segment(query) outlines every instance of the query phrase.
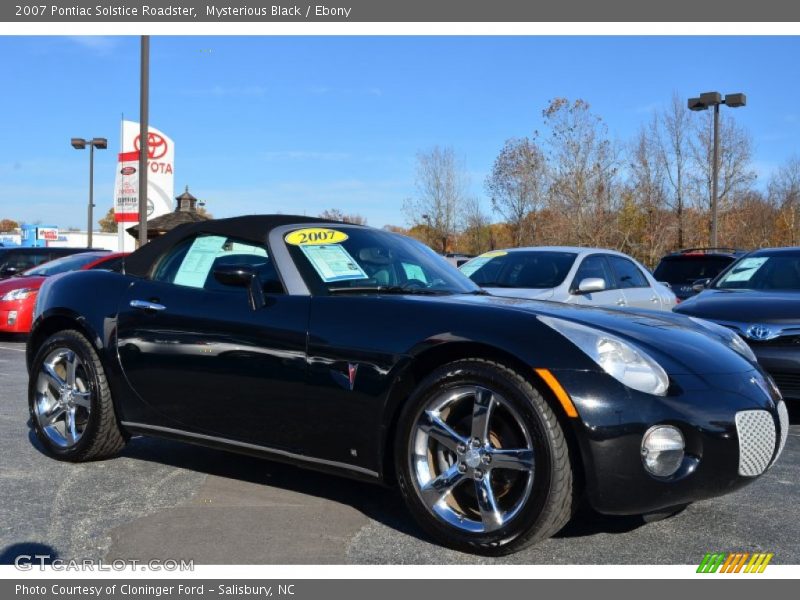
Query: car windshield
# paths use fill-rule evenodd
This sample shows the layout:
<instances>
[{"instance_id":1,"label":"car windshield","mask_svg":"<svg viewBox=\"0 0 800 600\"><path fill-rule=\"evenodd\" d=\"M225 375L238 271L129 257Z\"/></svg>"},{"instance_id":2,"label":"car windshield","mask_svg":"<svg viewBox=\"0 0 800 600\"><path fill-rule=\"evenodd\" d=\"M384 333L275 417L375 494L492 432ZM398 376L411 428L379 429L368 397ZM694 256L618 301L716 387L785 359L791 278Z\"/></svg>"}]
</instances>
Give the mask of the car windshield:
<instances>
[{"instance_id":1,"label":"car windshield","mask_svg":"<svg viewBox=\"0 0 800 600\"><path fill-rule=\"evenodd\" d=\"M558 287L564 281L578 255L570 252L541 250L543 251L495 251L484 254L463 265L460 270L481 287L496 287L542 289Z\"/></svg>"},{"instance_id":2,"label":"car windshield","mask_svg":"<svg viewBox=\"0 0 800 600\"><path fill-rule=\"evenodd\" d=\"M700 279L713 279L736 259L732 257L721 256L688 255L663 258L653 273L654 278L658 281L666 282L670 284L679 284L692 283Z\"/></svg>"},{"instance_id":3,"label":"car windshield","mask_svg":"<svg viewBox=\"0 0 800 600\"><path fill-rule=\"evenodd\" d=\"M70 271L77 270L101 257L101 255L95 254L75 254L52 260L41 265L27 270L21 273L21 276L43 276L45 277Z\"/></svg>"},{"instance_id":4,"label":"car windshield","mask_svg":"<svg viewBox=\"0 0 800 600\"><path fill-rule=\"evenodd\" d=\"M420 242L404 236L374 229L346 226L330 225L323 228L299 228L287 234L284 239L295 263L300 271L313 288L326 290L331 293L368 292L438 294L481 292L479 288L435 252Z\"/></svg>"},{"instance_id":5,"label":"car windshield","mask_svg":"<svg viewBox=\"0 0 800 600\"><path fill-rule=\"evenodd\" d=\"M789 290L794 291L800 291L800 255L757 255L742 258L735 264L715 283L713 287L719 289Z\"/></svg>"}]
</instances>

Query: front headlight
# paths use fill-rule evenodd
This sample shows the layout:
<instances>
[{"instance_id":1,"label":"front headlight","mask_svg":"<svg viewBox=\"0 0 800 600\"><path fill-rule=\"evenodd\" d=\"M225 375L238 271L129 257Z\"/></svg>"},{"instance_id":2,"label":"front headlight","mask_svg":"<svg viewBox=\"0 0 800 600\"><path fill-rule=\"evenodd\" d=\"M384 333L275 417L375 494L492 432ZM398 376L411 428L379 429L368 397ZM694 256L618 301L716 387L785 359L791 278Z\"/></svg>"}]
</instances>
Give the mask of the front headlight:
<instances>
[{"instance_id":1,"label":"front headlight","mask_svg":"<svg viewBox=\"0 0 800 600\"><path fill-rule=\"evenodd\" d=\"M669 385L668 375L659 364L641 349L629 342L609 333L569 321L551 317L539 316L539 320L560 333L584 352L608 374L627 386L642 392L657 395L665 395Z\"/></svg>"},{"instance_id":2,"label":"front headlight","mask_svg":"<svg viewBox=\"0 0 800 600\"><path fill-rule=\"evenodd\" d=\"M695 317L688 317L696 324L716 334L723 339L729 347L747 359L752 362L757 362L757 358L750 347L735 331L711 321Z\"/></svg>"},{"instance_id":3,"label":"front headlight","mask_svg":"<svg viewBox=\"0 0 800 600\"><path fill-rule=\"evenodd\" d=\"M5 301L16 301L25 299L36 293L36 289L26 288L19 288L6 293L0 299L0 300Z\"/></svg>"}]
</instances>

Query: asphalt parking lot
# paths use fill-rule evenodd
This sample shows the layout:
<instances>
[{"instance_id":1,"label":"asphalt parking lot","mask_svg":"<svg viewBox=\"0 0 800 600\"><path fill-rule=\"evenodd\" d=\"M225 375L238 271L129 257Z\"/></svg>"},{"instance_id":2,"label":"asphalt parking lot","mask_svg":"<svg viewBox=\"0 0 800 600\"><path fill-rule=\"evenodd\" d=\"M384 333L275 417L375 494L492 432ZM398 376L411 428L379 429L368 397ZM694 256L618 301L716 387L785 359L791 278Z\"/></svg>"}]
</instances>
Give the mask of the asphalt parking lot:
<instances>
[{"instance_id":1,"label":"asphalt parking lot","mask_svg":"<svg viewBox=\"0 0 800 600\"><path fill-rule=\"evenodd\" d=\"M58 462L45 456L29 430L23 341L0 339L0 564L13 562L15 555L35 552L65 559L192 559L198 564L356 563L361 564L491 563L495 560L451 551L429 543L414 525L396 494L391 490L251 458L179 443L145 438L134 438L120 457L109 461L75 465ZM786 450L777 465L755 483L729 496L692 505L684 513L660 522L643 524L642 519L581 514L553 539L496 562L527 564L697 564L707 551L774 551L776 564L800 564L800 410L792 410L792 428Z\"/></svg>"}]
</instances>

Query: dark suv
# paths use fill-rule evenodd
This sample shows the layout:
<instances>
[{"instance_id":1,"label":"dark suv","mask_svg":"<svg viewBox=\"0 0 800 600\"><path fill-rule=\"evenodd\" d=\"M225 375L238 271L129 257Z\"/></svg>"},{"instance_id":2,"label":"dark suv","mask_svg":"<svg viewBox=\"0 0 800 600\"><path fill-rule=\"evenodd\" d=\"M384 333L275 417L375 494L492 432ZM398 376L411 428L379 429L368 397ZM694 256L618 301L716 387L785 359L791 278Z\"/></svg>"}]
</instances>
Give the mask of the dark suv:
<instances>
[{"instance_id":1,"label":"dark suv","mask_svg":"<svg viewBox=\"0 0 800 600\"><path fill-rule=\"evenodd\" d=\"M696 294L715 277L732 263L744 255L746 251L738 249L726 248L692 248L674 252L663 257L653 273L656 280L668 284L680 302Z\"/></svg>"},{"instance_id":2,"label":"dark suv","mask_svg":"<svg viewBox=\"0 0 800 600\"><path fill-rule=\"evenodd\" d=\"M60 257L72 254L90 251L92 249L86 248L48 247L21 247L0 247L0 280L10 277L27 269Z\"/></svg>"}]
</instances>

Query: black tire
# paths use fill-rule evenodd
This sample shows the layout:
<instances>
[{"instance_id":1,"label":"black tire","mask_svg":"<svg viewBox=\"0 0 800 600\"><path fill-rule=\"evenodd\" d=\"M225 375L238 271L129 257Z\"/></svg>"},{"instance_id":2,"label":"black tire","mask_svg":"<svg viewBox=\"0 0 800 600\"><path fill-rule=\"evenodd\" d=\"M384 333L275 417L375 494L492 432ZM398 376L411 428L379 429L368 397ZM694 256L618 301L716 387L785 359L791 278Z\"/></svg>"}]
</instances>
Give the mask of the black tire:
<instances>
[{"instance_id":1,"label":"black tire","mask_svg":"<svg viewBox=\"0 0 800 600\"><path fill-rule=\"evenodd\" d=\"M421 527L437 542L458 550L496 556L509 554L554 535L570 520L578 503L569 446L559 421L549 404L529 381L514 370L496 362L480 359L465 359L439 367L423 380L411 396L400 417L394 450L395 464L400 490L410 511ZM530 492L518 512L498 529L484 532L468 532L449 524L435 515L422 499L414 469L412 455L417 422L429 402L448 390L476 384L499 394L510 404L522 420L529 433L534 452L533 483Z\"/></svg>"},{"instance_id":2,"label":"black tire","mask_svg":"<svg viewBox=\"0 0 800 600\"><path fill-rule=\"evenodd\" d=\"M31 421L37 438L51 456L57 459L72 462L81 462L106 459L115 455L123 449L126 443L126 436L119 426L104 369L97 353L89 341L80 332L73 330L64 330L50 336L41 346L31 364L28 393ZM37 393L37 382L45 360L52 353L62 348L74 352L81 363L82 382L87 383L90 396L91 409L84 423L81 436L74 444L67 447L61 446L50 439L43 429L36 412Z\"/></svg>"}]
</instances>

